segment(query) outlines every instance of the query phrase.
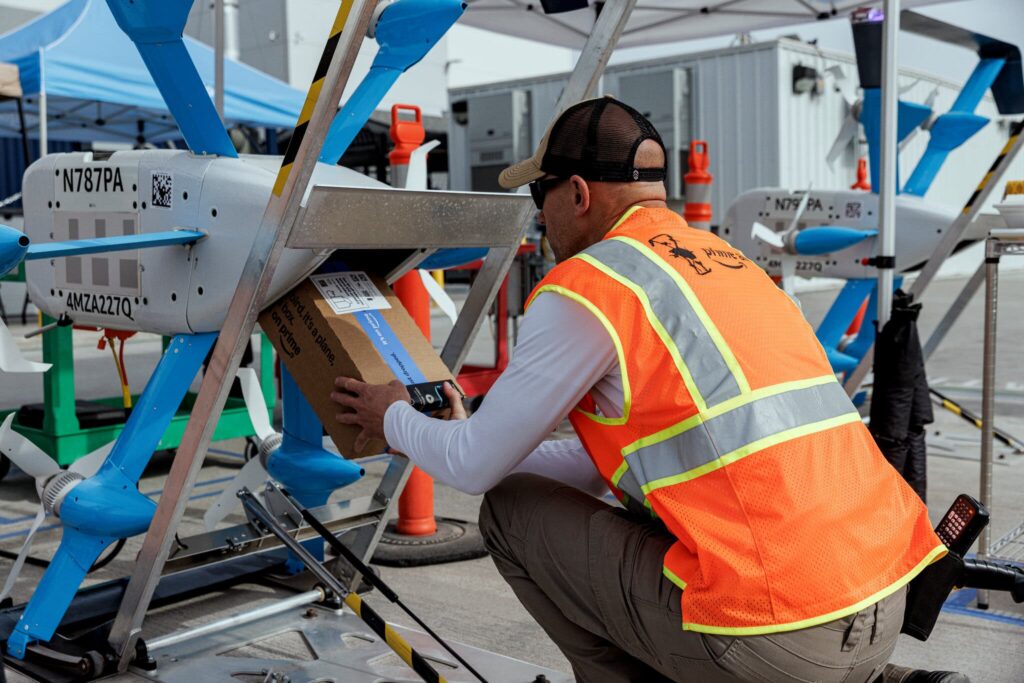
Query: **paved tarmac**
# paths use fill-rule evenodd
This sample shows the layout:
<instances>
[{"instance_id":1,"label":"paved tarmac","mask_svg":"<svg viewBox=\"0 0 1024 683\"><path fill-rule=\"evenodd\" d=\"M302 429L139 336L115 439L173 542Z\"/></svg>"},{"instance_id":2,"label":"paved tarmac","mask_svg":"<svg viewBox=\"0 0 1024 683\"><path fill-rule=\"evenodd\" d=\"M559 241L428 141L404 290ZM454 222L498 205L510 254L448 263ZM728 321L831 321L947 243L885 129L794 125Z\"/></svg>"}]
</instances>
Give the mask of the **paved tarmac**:
<instances>
[{"instance_id":1,"label":"paved tarmac","mask_svg":"<svg viewBox=\"0 0 1024 683\"><path fill-rule=\"evenodd\" d=\"M381 568L381 574L424 619L449 639L560 671L564 681L569 670L566 660L520 605L487 558L426 568ZM987 612L975 608L971 590L951 597L930 640L923 643L902 635L892 661L903 665L963 671L976 683L1018 683L1024 679L1024 608L997 597ZM979 432L947 411L936 409L936 422L929 431L929 494L931 517L937 521L959 491L978 492ZM1000 426L1024 439L1024 311L1020 310L1024 273L1009 273L1003 278L999 336L998 413ZM928 366L931 381L980 414L981 323L982 307L978 296ZM157 612L146 623L146 637L210 621L271 600L265 589L254 588L211 597ZM1024 457L999 446L993 470L992 539L1004 538L1024 521ZM20 473L13 473L0 484L0 549L16 552L35 512L36 499L32 481ZM241 463L241 440L215 444L187 510L184 534L199 531L203 511ZM117 381L109 353L95 350L96 333L75 332L76 366L80 397L117 395ZM156 362L160 348L158 337L141 335L127 344L127 368L133 387L140 389ZM921 326L925 339L946 304L957 294L963 279L938 280L927 295ZM481 499L437 486L437 514L475 521ZM35 379L13 381L0 379L0 410L42 399L41 383ZM132 570L140 539L134 539L111 565L89 577L89 584L125 575ZM158 497L169 468L169 456L157 456L140 485L143 492ZM835 292L811 292L802 296L806 315L813 324L820 318ZM33 554L43 559L52 555L59 541L59 531L51 523L37 538ZM368 476L354 488L335 495L339 499L371 490L385 465L379 460L367 464ZM18 601L28 598L42 571L31 565L24 570L13 595ZM411 620L372 592L366 600L396 624L411 625ZM489 329L486 325L471 354L471 363L490 361ZM1020 538L1003 549L1024 560L1024 547ZM284 643L269 652L299 654L302 646ZM446 322L435 317L435 339L443 338ZM38 341L25 344L29 356L38 358ZM0 558L0 575L5 574L11 562ZM497 676L490 680L519 680ZM141 680L129 675L118 680Z\"/></svg>"}]
</instances>

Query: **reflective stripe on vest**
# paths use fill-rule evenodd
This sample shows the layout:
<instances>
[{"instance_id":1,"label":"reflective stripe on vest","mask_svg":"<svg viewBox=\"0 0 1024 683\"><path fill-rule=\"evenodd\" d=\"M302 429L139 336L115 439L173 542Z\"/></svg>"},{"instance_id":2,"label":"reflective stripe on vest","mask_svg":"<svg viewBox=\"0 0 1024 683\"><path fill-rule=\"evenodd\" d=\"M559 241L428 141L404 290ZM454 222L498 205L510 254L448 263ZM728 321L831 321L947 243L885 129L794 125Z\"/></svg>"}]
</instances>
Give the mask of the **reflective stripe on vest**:
<instances>
[{"instance_id":1,"label":"reflective stripe on vest","mask_svg":"<svg viewBox=\"0 0 1024 683\"><path fill-rule=\"evenodd\" d=\"M841 385L830 375L773 386L751 391L732 353L686 281L659 256L638 241L627 237L614 237L595 244L577 257L632 291L676 365L699 413L658 433L641 439L622 450L624 460L611 482L630 499L647 503L645 495L656 489L687 481L772 445L861 419Z\"/></svg>"},{"instance_id":2,"label":"reflective stripe on vest","mask_svg":"<svg viewBox=\"0 0 1024 683\"><path fill-rule=\"evenodd\" d=\"M712 417L697 416L661 433L641 440L623 450L626 466L621 473L619 482L629 479L634 488L638 483L644 494L660 488L688 481L778 443L862 419L842 387L833 377L827 377L828 382L753 399Z\"/></svg>"},{"instance_id":3,"label":"reflective stripe on vest","mask_svg":"<svg viewBox=\"0 0 1024 683\"><path fill-rule=\"evenodd\" d=\"M746 380L730 350L685 279L661 258L639 242L630 238L616 237L598 242L576 258L585 261L633 291L643 306L649 320L670 353L699 411L750 390Z\"/></svg>"}]
</instances>

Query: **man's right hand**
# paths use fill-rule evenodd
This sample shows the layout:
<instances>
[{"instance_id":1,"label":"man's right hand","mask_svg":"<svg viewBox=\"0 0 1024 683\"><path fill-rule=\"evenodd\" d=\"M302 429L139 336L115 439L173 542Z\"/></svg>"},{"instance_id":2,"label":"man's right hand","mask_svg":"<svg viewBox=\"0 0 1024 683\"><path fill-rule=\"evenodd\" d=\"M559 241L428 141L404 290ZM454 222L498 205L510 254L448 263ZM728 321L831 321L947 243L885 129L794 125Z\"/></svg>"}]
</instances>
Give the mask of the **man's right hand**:
<instances>
[{"instance_id":1,"label":"man's right hand","mask_svg":"<svg viewBox=\"0 0 1024 683\"><path fill-rule=\"evenodd\" d=\"M451 382L445 382L443 390L450 405L450 415L448 419L452 420L459 419L467 419L467 414L463 402L463 397Z\"/></svg>"}]
</instances>

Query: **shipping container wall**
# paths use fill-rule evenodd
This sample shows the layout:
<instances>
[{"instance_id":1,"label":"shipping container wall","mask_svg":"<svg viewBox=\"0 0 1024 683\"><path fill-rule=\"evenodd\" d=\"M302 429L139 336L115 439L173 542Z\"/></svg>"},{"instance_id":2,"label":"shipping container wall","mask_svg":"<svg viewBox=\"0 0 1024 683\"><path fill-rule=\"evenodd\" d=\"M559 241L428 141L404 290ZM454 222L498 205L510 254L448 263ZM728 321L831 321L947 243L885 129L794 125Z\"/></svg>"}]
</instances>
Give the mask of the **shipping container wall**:
<instances>
[{"instance_id":1,"label":"shipping container wall","mask_svg":"<svg viewBox=\"0 0 1024 683\"><path fill-rule=\"evenodd\" d=\"M857 66L852 56L841 56L789 41L779 42L777 54L778 69L779 153L779 186L795 189L804 189L810 186L820 189L849 188L856 180L857 158L868 153L865 145L861 144L862 136L859 132L834 163L828 165L826 158L849 112L849 106L844 98L844 93L854 101L859 97ZM813 69L822 81L820 88L798 93L794 92L795 72L799 69Z\"/></svg>"},{"instance_id":2,"label":"shipping container wall","mask_svg":"<svg viewBox=\"0 0 1024 683\"><path fill-rule=\"evenodd\" d=\"M841 127L848 107L838 86L855 99L861 96L854 56L820 49L797 41L781 40L609 67L597 92L644 99L636 105L650 109L660 128L671 125L663 120L668 100L659 92L643 97L643 83L677 84L678 131L708 142L713 183L712 205L716 223L736 196L754 187L773 186L802 189L811 184L820 189L848 188L855 182L857 159L868 154L861 128L831 168L825 158ZM960 149L953 151L926 197L932 202L956 207L962 207L1007 139L1008 123L999 117L989 93L978 108L978 113L995 119ZM529 91L532 138L535 144L546 129L567 74L459 89L450 92L451 102L517 89ZM901 70L900 81L903 99L923 103L936 90L935 112L947 112L963 85L915 71ZM450 122L451 175L453 189L469 189L469 150L465 148L465 128ZM928 133L921 130L904 146L900 156L901 182L905 182L927 145ZM793 93L794 67L811 67L824 79L820 93ZM1024 178L1024 155L1020 155L1007 178ZM689 140L680 139L677 149L688 149ZM843 80L828 68L839 66ZM678 190L678 176L673 174L671 185ZM663 130L668 144L672 135ZM975 58L965 50L965 60ZM683 162L678 175L687 171Z\"/></svg>"},{"instance_id":3,"label":"shipping container wall","mask_svg":"<svg viewBox=\"0 0 1024 683\"><path fill-rule=\"evenodd\" d=\"M710 159L710 171L714 178L712 194L713 224L717 224L732 200L739 194L752 188L777 184L780 179L778 81L776 57L777 42L738 48L729 52L710 53L696 60L694 78L695 138L707 141Z\"/></svg>"}]
</instances>

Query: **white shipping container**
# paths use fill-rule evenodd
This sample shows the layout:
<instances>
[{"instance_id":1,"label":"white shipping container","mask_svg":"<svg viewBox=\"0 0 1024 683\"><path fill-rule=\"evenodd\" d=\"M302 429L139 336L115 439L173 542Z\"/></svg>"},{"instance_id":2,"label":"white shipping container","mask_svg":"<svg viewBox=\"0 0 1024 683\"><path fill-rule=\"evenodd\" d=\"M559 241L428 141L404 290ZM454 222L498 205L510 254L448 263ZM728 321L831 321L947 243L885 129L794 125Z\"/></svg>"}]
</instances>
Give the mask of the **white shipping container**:
<instances>
[{"instance_id":1,"label":"white shipping container","mask_svg":"<svg viewBox=\"0 0 1024 683\"><path fill-rule=\"evenodd\" d=\"M831 168L825 158L848 112L843 90L856 99L859 95L855 56L787 39L777 40L608 67L597 91L618 96L650 117L658 128L669 151L669 191L677 204L684 198L682 178L690 139L708 141L713 182L712 207L717 221L736 195L755 187L776 186L791 188L847 188L855 182L857 159L868 154L862 131ZM486 111L491 121L503 117L523 119L531 132L529 146L516 156L508 146L499 155L491 142L491 164L487 169L476 153L482 142L470 139L464 117L453 115L449 123L449 158L452 189L495 189L480 186L481 179L495 175L506 159L513 161L531 153L547 127L567 74L449 90L452 114L461 107L471 122L477 99L517 91L518 111ZM976 112L994 120L950 156L927 196L938 204L959 207L967 200L1008 138L1008 123L999 116L990 93L986 95ZM935 91L934 110L938 115L948 110L963 85L917 71L900 70L901 98L922 104ZM909 176L928 142L928 132L917 132L900 153L901 183ZM812 67L821 79L821 85L808 92L794 92L794 68ZM1024 177L1024 157L1018 159L1008 177ZM841 79L829 68L839 67ZM472 186L474 166L478 185ZM965 50L965 59L975 59Z\"/></svg>"}]
</instances>

